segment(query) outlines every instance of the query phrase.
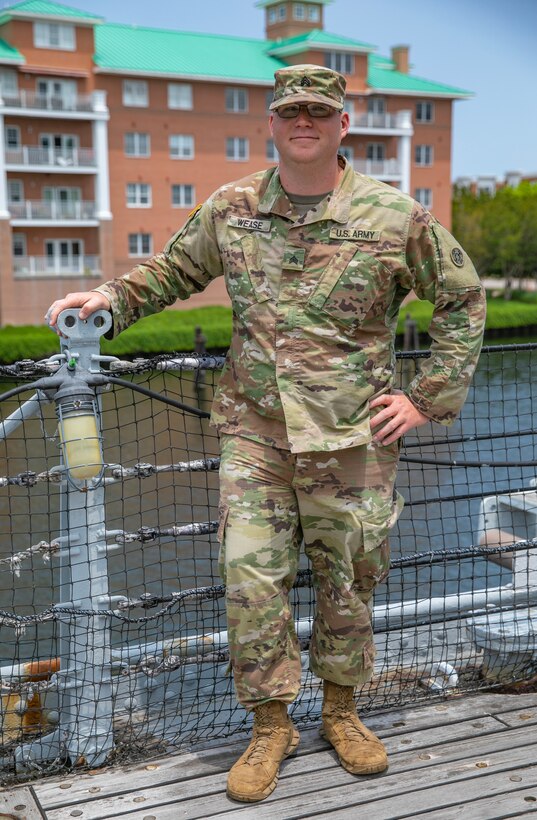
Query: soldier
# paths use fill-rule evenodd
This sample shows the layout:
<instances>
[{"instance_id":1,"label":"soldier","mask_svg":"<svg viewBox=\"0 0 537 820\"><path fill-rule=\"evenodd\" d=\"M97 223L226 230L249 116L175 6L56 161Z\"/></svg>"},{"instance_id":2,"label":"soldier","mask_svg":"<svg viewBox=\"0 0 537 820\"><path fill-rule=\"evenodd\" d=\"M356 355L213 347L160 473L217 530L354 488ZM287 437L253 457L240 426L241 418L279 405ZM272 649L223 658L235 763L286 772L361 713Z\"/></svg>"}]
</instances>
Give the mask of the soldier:
<instances>
[{"instance_id":1,"label":"soldier","mask_svg":"<svg viewBox=\"0 0 537 820\"><path fill-rule=\"evenodd\" d=\"M384 745L358 718L354 703L354 687L368 682L373 672L374 650L370 613L372 591L389 571L388 533L403 506L394 486L401 435L430 420L450 425L463 404L480 351L485 315L484 291L471 262L450 234L420 205L396 189L355 172L337 150L350 125L344 109L345 78L339 73L316 65L296 65L277 70L269 126L280 158L278 166L221 187L193 213L160 254L91 292L71 294L51 306L48 317L52 326L64 308L79 307L81 319L102 308L112 311L116 335L134 321L204 289L213 278L224 274L233 307L234 326L231 346L214 401L211 420L221 435L220 568L226 585L229 648L238 700L254 715L253 741L228 774L228 796L249 803L266 798L275 788L281 761L295 750L300 736L286 712L301 687L300 653L287 597L295 577L301 540L311 561L317 602L310 648L310 668L323 682L322 733L334 747L344 768L355 774L382 772L388 765ZM404 392L394 389L394 337L400 304L411 290L434 304L432 355Z\"/></svg>"}]
</instances>

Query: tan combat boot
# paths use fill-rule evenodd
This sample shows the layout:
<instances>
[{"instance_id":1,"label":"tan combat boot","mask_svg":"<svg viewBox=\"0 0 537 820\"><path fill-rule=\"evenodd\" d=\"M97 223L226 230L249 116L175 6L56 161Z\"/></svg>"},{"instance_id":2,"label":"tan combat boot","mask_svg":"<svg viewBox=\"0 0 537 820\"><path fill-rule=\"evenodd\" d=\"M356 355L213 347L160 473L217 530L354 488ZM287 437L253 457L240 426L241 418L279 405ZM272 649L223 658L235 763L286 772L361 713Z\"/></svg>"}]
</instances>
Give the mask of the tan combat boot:
<instances>
[{"instance_id":1,"label":"tan combat boot","mask_svg":"<svg viewBox=\"0 0 537 820\"><path fill-rule=\"evenodd\" d=\"M233 766L228 774L227 791L228 797L243 802L255 802L263 800L271 794L277 785L280 763L297 749L299 741L299 733L287 714L287 705L280 701L268 701L254 709L254 720L252 741L244 753Z\"/></svg>"},{"instance_id":2,"label":"tan combat boot","mask_svg":"<svg viewBox=\"0 0 537 820\"><path fill-rule=\"evenodd\" d=\"M371 774L380 772L389 767L385 748L375 734L364 726L357 716L354 700L354 687L338 685L324 680L324 691L321 736L329 741L337 752L341 765L348 771L354 774Z\"/></svg>"}]
</instances>

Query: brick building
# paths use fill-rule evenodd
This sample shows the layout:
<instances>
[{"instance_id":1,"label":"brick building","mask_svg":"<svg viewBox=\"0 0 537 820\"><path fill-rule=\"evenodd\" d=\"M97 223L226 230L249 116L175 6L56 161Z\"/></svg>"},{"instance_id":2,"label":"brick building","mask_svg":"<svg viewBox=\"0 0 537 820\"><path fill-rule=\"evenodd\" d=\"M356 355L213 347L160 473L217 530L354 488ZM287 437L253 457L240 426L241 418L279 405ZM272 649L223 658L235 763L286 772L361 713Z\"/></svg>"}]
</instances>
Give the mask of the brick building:
<instances>
[{"instance_id":1,"label":"brick building","mask_svg":"<svg viewBox=\"0 0 537 820\"><path fill-rule=\"evenodd\" d=\"M451 194L450 165L453 100L469 96L466 91L413 76L409 70L408 46L393 47L391 58L378 56L370 44L324 31L324 6L332 0L301 2L262 0L257 3L266 19L266 39L198 34L109 23L80 9L44 0L25 0L0 11L0 324L42 323L45 307L68 291L90 289L106 278L120 274L159 249L183 222L191 208L221 184L277 162L266 122L274 71L282 65L309 62L330 66L346 74L351 129L341 149L358 170L412 193L449 227ZM188 305L228 303L222 280L216 280L205 293L192 298Z\"/></svg>"}]
</instances>

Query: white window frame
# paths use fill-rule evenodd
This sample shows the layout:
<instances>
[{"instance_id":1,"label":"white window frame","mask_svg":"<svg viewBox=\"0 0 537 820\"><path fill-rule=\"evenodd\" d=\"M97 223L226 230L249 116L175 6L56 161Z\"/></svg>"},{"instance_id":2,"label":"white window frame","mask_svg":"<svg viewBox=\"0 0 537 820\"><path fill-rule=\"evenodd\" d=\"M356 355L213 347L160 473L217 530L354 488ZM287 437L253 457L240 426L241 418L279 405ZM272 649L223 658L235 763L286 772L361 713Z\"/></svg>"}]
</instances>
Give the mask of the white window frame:
<instances>
[{"instance_id":1,"label":"white window frame","mask_svg":"<svg viewBox=\"0 0 537 820\"><path fill-rule=\"evenodd\" d=\"M428 124L430 123L434 123L435 115L435 109L434 102L429 100L421 100L416 102L416 122ZM430 116L426 115L429 110Z\"/></svg>"},{"instance_id":2,"label":"white window frame","mask_svg":"<svg viewBox=\"0 0 537 820\"><path fill-rule=\"evenodd\" d=\"M287 18L287 9L285 5L286 4L280 4L277 8L278 20L281 21L285 21Z\"/></svg>"},{"instance_id":3,"label":"white window frame","mask_svg":"<svg viewBox=\"0 0 537 820\"><path fill-rule=\"evenodd\" d=\"M193 160L195 155L194 136L185 134L169 134L169 154L171 159L182 160Z\"/></svg>"},{"instance_id":4,"label":"white window frame","mask_svg":"<svg viewBox=\"0 0 537 820\"><path fill-rule=\"evenodd\" d=\"M26 234L17 232L12 233L12 256L18 258L27 256L27 239ZM20 243L20 248L22 251L21 253L17 253L16 248L16 243Z\"/></svg>"},{"instance_id":5,"label":"white window frame","mask_svg":"<svg viewBox=\"0 0 537 820\"><path fill-rule=\"evenodd\" d=\"M7 191L8 203L20 203L24 201L24 184L22 180L18 179L7 178Z\"/></svg>"},{"instance_id":6,"label":"white window frame","mask_svg":"<svg viewBox=\"0 0 537 820\"><path fill-rule=\"evenodd\" d=\"M275 7L272 7L268 9L268 22L269 24L273 24L277 22L277 11Z\"/></svg>"},{"instance_id":7,"label":"white window frame","mask_svg":"<svg viewBox=\"0 0 537 820\"><path fill-rule=\"evenodd\" d=\"M15 97L19 94L18 87L18 75L15 70L7 68L0 68L0 97Z\"/></svg>"},{"instance_id":8,"label":"white window frame","mask_svg":"<svg viewBox=\"0 0 537 820\"><path fill-rule=\"evenodd\" d=\"M296 21L302 21L306 20L306 9L304 3L293 3L293 19Z\"/></svg>"},{"instance_id":9,"label":"white window frame","mask_svg":"<svg viewBox=\"0 0 537 820\"><path fill-rule=\"evenodd\" d=\"M42 199L45 201L59 203L74 203L81 202L82 196L81 188L77 186L67 186L44 186L42 189Z\"/></svg>"},{"instance_id":10,"label":"white window frame","mask_svg":"<svg viewBox=\"0 0 537 820\"><path fill-rule=\"evenodd\" d=\"M151 233L140 232L136 233L128 233L128 256L134 258L144 257L145 258L153 254L153 239ZM136 244L136 251L131 250L131 239L135 239L133 244ZM144 250L144 243L146 237L148 241L147 250Z\"/></svg>"},{"instance_id":11,"label":"white window frame","mask_svg":"<svg viewBox=\"0 0 537 820\"><path fill-rule=\"evenodd\" d=\"M5 126L5 139L6 149L13 150L21 147L20 126L8 125ZM16 145L10 139L10 131L16 138Z\"/></svg>"},{"instance_id":12,"label":"white window frame","mask_svg":"<svg viewBox=\"0 0 537 820\"><path fill-rule=\"evenodd\" d=\"M58 261L67 260L64 265L60 264L60 270L65 271L82 272L84 256L84 243L83 239L77 238L46 238L44 242L45 267L48 272L57 272ZM60 250L63 243L69 245L69 251L67 255L62 256ZM50 243L53 247L53 253L50 258L46 247ZM78 254L73 254L73 246L75 243L79 246L79 250ZM78 263L75 270L75 259ZM49 258L52 259L51 263L48 262Z\"/></svg>"},{"instance_id":13,"label":"white window frame","mask_svg":"<svg viewBox=\"0 0 537 820\"><path fill-rule=\"evenodd\" d=\"M147 81L143 80L124 79L122 83L122 102L124 107L147 108L149 105L149 90Z\"/></svg>"},{"instance_id":14,"label":"white window frame","mask_svg":"<svg viewBox=\"0 0 537 820\"><path fill-rule=\"evenodd\" d=\"M386 101L385 97L375 95L368 97L367 104L367 109L369 114L384 115L386 112Z\"/></svg>"},{"instance_id":15,"label":"white window frame","mask_svg":"<svg viewBox=\"0 0 537 820\"><path fill-rule=\"evenodd\" d=\"M190 208L194 207L196 203L195 194L195 186L191 184L179 183L174 183L171 187L171 197L172 207L177 208ZM175 196L176 192L179 196Z\"/></svg>"},{"instance_id":16,"label":"white window frame","mask_svg":"<svg viewBox=\"0 0 537 820\"><path fill-rule=\"evenodd\" d=\"M244 162L249 160L249 139L244 137L226 137L226 159L230 161Z\"/></svg>"},{"instance_id":17,"label":"white window frame","mask_svg":"<svg viewBox=\"0 0 537 820\"><path fill-rule=\"evenodd\" d=\"M433 193L431 188L416 188L414 194L414 199L422 205L427 209L431 210L433 203Z\"/></svg>"},{"instance_id":18,"label":"white window frame","mask_svg":"<svg viewBox=\"0 0 537 820\"><path fill-rule=\"evenodd\" d=\"M131 182L126 184L126 204L128 208L148 208L152 207L152 187L150 183L136 182Z\"/></svg>"},{"instance_id":19,"label":"white window frame","mask_svg":"<svg viewBox=\"0 0 537 820\"><path fill-rule=\"evenodd\" d=\"M168 96L168 108L174 110L193 110L193 89L191 84L187 83L169 83L167 88Z\"/></svg>"},{"instance_id":20,"label":"white window frame","mask_svg":"<svg viewBox=\"0 0 537 820\"><path fill-rule=\"evenodd\" d=\"M248 90L240 87L227 87L225 90L225 105L227 113L247 113L249 109L249 99Z\"/></svg>"},{"instance_id":21,"label":"white window frame","mask_svg":"<svg viewBox=\"0 0 537 820\"><path fill-rule=\"evenodd\" d=\"M429 144L420 144L415 146L415 165L421 167L429 167L433 165L434 159L434 147Z\"/></svg>"},{"instance_id":22,"label":"white window frame","mask_svg":"<svg viewBox=\"0 0 537 820\"><path fill-rule=\"evenodd\" d=\"M33 37L34 47L39 48L72 51L76 51L76 35L75 26L71 24L50 22L35 21L33 25Z\"/></svg>"},{"instance_id":23,"label":"white window frame","mask_svg":"<svg viewBox=\"0 0 537 820\"><path fill-rule=\"evenodd\" d=\"M350 75L354 74L354 56L351 52L335 51L328 51L325 55L325 66L330 69L337 71L340 73Z\"/></svg>"},{"instance_id":24,"label":"white window frame","mask_svg":"<svg viewBox=\"0 0 537 820\"><path fill-rule=\"evenodd\" d=\"M318 6L314 5L309 5L307 10L308 14L308 22L320 22L320 10Z\"/></svg>"},{"instance_id":25,"label":"white window frame","mask_svg":"<svg viewBox=\"0 0 537 820\"><path fill-rule=\"evenodd\" d=\"M146 132L125 132L124 137L124 153L126 157L134 157L138 158L149 157L151 156L151 141L150 134Z\"/></svg>"},{"instance_id":26,"label":"white window frame","mask_svg":"<svg viewBox=\"0 0 537 820\"><path fill-rule=\"evenodd\" d=\"M272 138L268 138L266 141L266 146L265 153L267 161L272 162L279 163L279 154Z\"/></svg>"},{"instance_id":27,"label":"white window frame","mask_svg":"<svg viewBox=\"0 0 537 820\"><path fill-rule=\"evenodd\" d=\"M386 147L385 143L379 142L368 142L366 146L366 159L373 162L381 162L385 161L386 157Z\"/></svg>"},{"instance_id":28,"label":"white window frame","mask_svg":"<svg viewBox=\"0 0 537 820\"><path fill-rule=\"evenodd\" d=\"M74 106L76 102L78 90L76 80L66 80L43 77L36 78L36 95L44 98L50 104L55 102L60 106L67 107Z\"/></svg>"}]
</instances>

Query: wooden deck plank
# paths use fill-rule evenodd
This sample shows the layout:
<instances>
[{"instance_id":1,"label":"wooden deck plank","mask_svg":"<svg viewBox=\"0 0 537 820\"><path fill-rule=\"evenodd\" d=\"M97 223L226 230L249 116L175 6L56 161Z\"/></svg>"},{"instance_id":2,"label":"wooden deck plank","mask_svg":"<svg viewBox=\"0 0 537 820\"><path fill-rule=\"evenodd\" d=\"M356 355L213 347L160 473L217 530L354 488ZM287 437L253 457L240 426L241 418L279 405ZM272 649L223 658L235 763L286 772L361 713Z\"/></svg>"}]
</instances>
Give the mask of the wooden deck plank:
<instances>
[{"instance_id":1,"label":"wooden deck plank","mask_svg":"<svg viewBox=\"0 0 537 820\"><path fill-rule=\"evenodd\" d=\"M507 793L479 799L470 803L462 803L436 811L420 813L413 816L413 820L495 820L513 817L527 817L533 814L537 814L537 789L530 784L521 789Z\"/></svg>"},{"instance_id":2,"label":"wooden deck plank","mask_svg":"<svg viewBox=\"0 0 537 820\"><path fill-rule=\"evenodd\" d=\"M381 776L355 778L337 764L334 753L329 751L302 756L284 763L277 793L257 808L256 817L271 817L278 808L278 803L282 800L286 811L308 803L310 813L317 808L319 796L326 802L328 794L345 789L361 792L360 803L365 801L364 790L368 799L378 799L372 794L378 791L381 797L392 791L398 798L406 791L413 791L417 779L425 788L435 776L431 768L442 769L442 777L456 777L463 771L466 777L480 771L476 764L490 757L489 752L494 749L494 766L507 768L520 764L520 756L531 761L537 753L537 745L524 729L502 730L495 734L468 738L464 741L452 740L439 746L425 746L426 754L417 749L396 752L392 755L389 773ZM188 819L209 817L216 812L236 811L236 805L225 797L225 772L148 789L139 788L127 795L113 796L77 804L82 809L84 820L95 820L110 817L141 818L157 808L159 820L163 812L174 811L177 818ZM69 817L73 804L47 812L48 820L64 820ZM514 758L513 744L517 745L518 758ZM142 813L137 811L139 803L143 803ZM418 771L426 770L419 779Z\"/></svg>"},{"instance_id":3,"label":"wooden deck plank","mask_svg":"<svg viewBox=\"0 0 537 820\"><path fill-rule=\"evenodd\" d=\"M9 790L0 790L0 818L9 818L9 820L43 820L45 816L40 807L32 787L19 787Z\"/></svg>"},{"instance_id":4,"label":"wooden deck plank","mask_svg":"<svg viewBox=\"0 0 537 820\"><path fill-rule=\"evenodd\" d=\"M179 777L185 779L226 771L246 746L247 740L243 739L223 745L214 745L210 749L180 754L132 765L98 770L91 774L83 772L44 779L33 786L41 802L46 810L89 798L89 788L100 788L100 796L125 794L133 789L161 785L176 781ZM511 710L515 713L537 707L537 695L506 695L486 694L452 699L443 703L417 707L412 707L369 716L364 719L369 727L385 740L392 737L434 728L460 724L473 719L478 720L499 712L507 716ZM302 730L302 749L307 742L309 752L326 749L326 744L319 737L315 729Z\"/></svg>"}]
</instances>

